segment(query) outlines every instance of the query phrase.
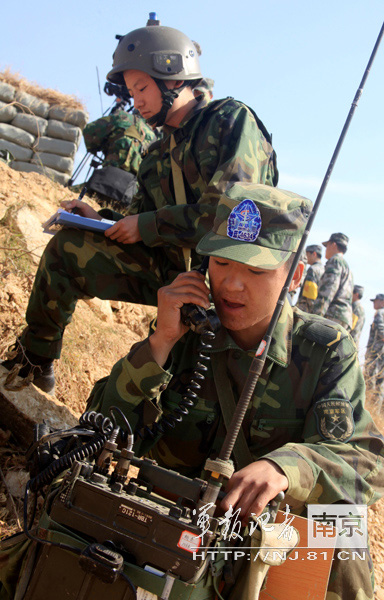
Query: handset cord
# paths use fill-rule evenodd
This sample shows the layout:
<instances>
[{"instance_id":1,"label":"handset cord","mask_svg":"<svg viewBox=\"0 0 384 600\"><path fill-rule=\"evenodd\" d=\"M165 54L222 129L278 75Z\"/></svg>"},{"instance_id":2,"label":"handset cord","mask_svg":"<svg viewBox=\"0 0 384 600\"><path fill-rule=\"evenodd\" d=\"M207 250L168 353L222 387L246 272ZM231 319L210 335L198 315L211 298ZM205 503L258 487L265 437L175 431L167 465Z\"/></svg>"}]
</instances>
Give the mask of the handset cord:
<instances>
[{"instance_id":1,"label":"handset cord","mask_svg":"<svg viewBox=\"0 0 384 600\"><path fill-rule=\"evenodd\" d=\"M148 439L156 437L159 433L163 434L168 430L174 429L177 423L181 422L185 416L189 414L189 410L196 404L198 397L196 392L201 389L201 384L204 380L208 369L207 364L211 359L210 355L205 354L206 351L212 349L212 343L215 338L215 333L207 328L201 330L200 339L200 343L198 347L198 362L187 385L181 401L177 407L169 414L163 415L159 421L143 428L143 431L136 431L137 435L142 439Z\"/></svg>"},{"instance_id":2,"label":"handset cord","mask_svg":"<svg viewBox=\"0 0 384 600\"><path fill-rule=\"evenodd\" d=\"M194 328L197 333L200 334L200 343L198 347L198 362L186 387L186 391L182 394L182 399L178 406L169 414L163 415L159 421L144 427L142 431L136 431L137 435L142 439L152 439L159 434L163 434L168 430L174 429L175 425L181 422L184 417L189 414L189 410L196 404L198 397L196 392L201 389L201 384L204 380L208 369L207 364L211 359L210 355L204 353L212 349L212 344L215 339L215 332L220 328L220 323L217 316L212 309L207 311L196 305L191 304L187 304L182 307L181 313L181 318L183 323ZM196 270L204 276L208 268L209 256L205 256L200 267Z\"/></svg>"}]
</instances>

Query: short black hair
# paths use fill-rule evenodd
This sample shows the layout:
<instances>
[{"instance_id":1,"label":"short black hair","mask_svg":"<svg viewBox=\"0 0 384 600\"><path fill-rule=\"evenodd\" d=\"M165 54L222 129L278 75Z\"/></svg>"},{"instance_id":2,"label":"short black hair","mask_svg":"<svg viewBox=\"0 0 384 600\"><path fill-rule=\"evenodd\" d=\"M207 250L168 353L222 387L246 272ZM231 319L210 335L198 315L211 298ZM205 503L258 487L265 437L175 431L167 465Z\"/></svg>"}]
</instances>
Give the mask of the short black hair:
<instances>
[{"instance_id":1,"label":"short black hair","mask_svg":"<svg viewBox=\"0 0 384 600\"><path fill-rule=\"evenodd\" d=\"M347 246L339 243L335 242L340 253L341 251L344 255L345 254L347 250Z\"/></svg>"}]
</instances>

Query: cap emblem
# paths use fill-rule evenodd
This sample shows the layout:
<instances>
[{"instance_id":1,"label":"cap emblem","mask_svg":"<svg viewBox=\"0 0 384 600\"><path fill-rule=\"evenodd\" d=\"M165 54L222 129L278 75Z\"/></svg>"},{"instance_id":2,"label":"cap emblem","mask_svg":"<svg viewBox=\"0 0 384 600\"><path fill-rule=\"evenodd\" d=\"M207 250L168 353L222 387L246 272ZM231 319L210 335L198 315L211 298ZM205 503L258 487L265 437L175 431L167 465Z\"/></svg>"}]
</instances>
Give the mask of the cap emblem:
<instances>
[{"instance_id":1,"label":"cap emblem","mask_svg":"<svg viewBox=\"0 0 384 600\"><path fill-rule=\"evenodd\" d=\"M261 217L260 212L255 202L246 198L232 210L228 218L227 225L227 234L230 238L246 242L255 242L260 232L261 226Z\"/></svg>"}]
</instances>

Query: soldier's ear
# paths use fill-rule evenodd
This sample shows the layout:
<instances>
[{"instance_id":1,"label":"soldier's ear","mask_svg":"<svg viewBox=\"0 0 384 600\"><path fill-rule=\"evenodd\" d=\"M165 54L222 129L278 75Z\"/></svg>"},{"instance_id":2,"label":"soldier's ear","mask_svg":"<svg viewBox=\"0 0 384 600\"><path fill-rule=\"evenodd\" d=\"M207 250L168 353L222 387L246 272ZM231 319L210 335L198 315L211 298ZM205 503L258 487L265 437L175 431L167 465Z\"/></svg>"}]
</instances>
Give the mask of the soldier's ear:
<instances>
[{"instance_id":1,"label":"soldier's ear","mask_svg":"<svg viewBox=\"0 0 384 600\"><path fill-rule=\"evenodd\" d=\"M304 269L305 267L303 262L299 261L292 279L290 284L289 291L294 291L301 283L304 273Z\"/></svg>"}]
</instances>

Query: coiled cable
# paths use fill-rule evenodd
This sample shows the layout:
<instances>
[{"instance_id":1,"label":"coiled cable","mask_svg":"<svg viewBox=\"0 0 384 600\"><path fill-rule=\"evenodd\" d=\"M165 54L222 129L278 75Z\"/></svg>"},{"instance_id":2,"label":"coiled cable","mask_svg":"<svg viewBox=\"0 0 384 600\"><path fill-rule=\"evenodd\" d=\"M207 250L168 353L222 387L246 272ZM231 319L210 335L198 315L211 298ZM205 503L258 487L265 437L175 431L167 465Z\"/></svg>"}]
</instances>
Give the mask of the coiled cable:
<instances>
[{"instance_id":1,"label":"coiled cable","mask_svg":"<svg viewBox=\"0 0 384 600\"><path fill-rule=\"evenodd\" d=\"M201 384L205 379L208 368L206 363L210 361L211 357L203 352L212 349L212 344L215 338L215 332L205 329L201 332L200 339L200 343L198 347L198 361L190 380L179 404L171 413L162 416L159 421L149 426L145 426L142 431L136 431L137 435L142 439L147 439L154 438L159 434L164 434L166 431L174 428L176 424L181 422L184 417L189 414L189 410L194 407L198 399L197 391L201 389Z\"/></svg>"},{"instance_id":2,"label":"coiled cable","mask_svg":"<svg viewBox=\"0 0 384 600\"><path fill-rule=\"evenodd\" d=\"M51 483L55 477L65 470L71 467L75 460L80 461L94 455L102 449L106 441L110 436L114 428L114 424L112 420L100 413L93 411L83 413L79 420L80 425L85 428L95 430L95 436L80 447L76 448L57 459L29 482L29 487L32 492L36 492L43 487Z\"/></svg>"}]
</instances>

